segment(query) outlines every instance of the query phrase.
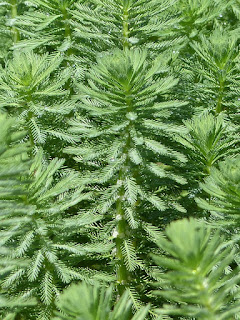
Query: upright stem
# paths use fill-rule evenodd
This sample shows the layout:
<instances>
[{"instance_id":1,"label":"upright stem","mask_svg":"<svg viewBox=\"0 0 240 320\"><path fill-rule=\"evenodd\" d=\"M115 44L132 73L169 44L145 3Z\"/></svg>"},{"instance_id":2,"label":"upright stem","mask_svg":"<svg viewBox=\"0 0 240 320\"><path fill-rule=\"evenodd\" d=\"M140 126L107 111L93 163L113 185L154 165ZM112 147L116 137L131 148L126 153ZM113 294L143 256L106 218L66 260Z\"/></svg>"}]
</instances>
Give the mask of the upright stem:
<instances>
[{"instance_id":1,"label":"upright stem","mask_svg":"<svg viewBox=\"0 0 240 320\"><path fill-rule=\"evenodd\" d=\"M224 87L223 83L220 83L220 88L217 102L216 107L215 113L216 115L222 112L222 107L223 93Z\"/></svg>"},{"instance_id":2,"label":"upright stem","mask_svg":"<svg viewBox=\"0 0 240 320\"><path fill-rule=\"evenodd\" d=\"M116 247L117 269L117 282L118 292L120 296L124 291L126 286L129 279L129 276L128 271L125 264L124 259L122 252L122 248L124 241L126 237L126 232L127 228L124 211L122 203L125 191L122 187L119 193L119 199L117 200L116 209L117 231L117 236L115 240ZM119 178L124 174L123 169L119 174Z\"/></svg>"},{"instance_id":3,"label":"upright stem","mask_svg":"<svg viewBox=\"0 0 240 320\"><path fill-rule=\"evenodd\" d=\"M123 185L119 192L119 197L116 204L116 209L117 235L115 239L116 248L117 268L117 282L118 292L120 296L124 291L131 278L129 271L127 270L123 255L122 250L124 243L128 236L129 227L126 221L123 202L124 201L125 191ZM133 124L131 120L123 134L126 138L125 147L124 145L123 154L127 157L122 167L119 172L118 180L123 182L126 177L129 164L128 152L131 146L131 138L130 131ZM124 51L130 48L129 39L129 5L128 1L123 0L123 11L122 30L123 39L122 43ZM127 106L127 112L131 112L133 108L132 100L131 95L128 88L125 93L125 102Z\"/></svg>"},{"instance_id":4,"label":"upright stem","mask_svg":"<svg viewBox=\"0 0 240 320\"><path fill-rule=\"evenodd\" d=\"M35 142L31 131L29 128L28 132L30 144L31 148L33 149L35 145ZM28 122L32 119L34 115L32 111L31 113L29 110L27 120Z\"/></svg>"},{"instance_id":5,"label":"upright stem","mask_svg":"<svg viewBox=\"0 0 240 320\"><path fill-rule=\"evenodd\" d=\"M31 156L33 156L33 150L35 146L35 143L33 135L31 130L28 124L28 129L27 127L29 138L31 149ZM29 121L34 117L34 113L33 112L29 110L28 113L27 118L27 122L31 122ZM26 103L29 107L30 102L32 101L32 97L31 93L29 93L26 100Z\"/></svg>"},{"instance_id":6,"label":"upright stem","mask_svg":"<svg viewBox=\"0 0 240 320\"><path fill-rule=\"evenodd\" d=\"M206 279L203 277L199 275L197 276L198 280L198 286L199 290L202 294L203 300L201 303L203 307L205 307L208 312L207 318L209 319L207 320L217 320L217 318L215 312L214 300L212 298L211 292L209 292L209 290L206 284Z\"/></svg>"},{"instance_id":7,"label":"upright stem","mask_svg":"<svg viewBox=\"0 0 240 320\"><path fill-rule=\"evenodd\" d=\"M64 27L65 33L64 31L65 38L66 40L70 40L71 43L72 39L72 32L71 28L69 24L69 15L66 8L65 8L62 10L64 23ZM66 89L70 91L70 95L74 94L73 93L73 89L71 85L71 78L69 78L66 83L64 87ZM71 56L73 52L73 51L71 47L67 49L66 54L67 57ZM66 67L69 65L69 61L65 60L64 63Z\"/></svg>"},{"instance_id":8,"label":"upright stem","mask_svg":"<svg viewBox=\"0 0 240 320\"><path fill-rule=\"evenodd\" d=\"M69 23L69 17L68 13L66 9L65 9L62 11L63 13L64 26L65 32L65 39L70 39L71 41L72 37L72 34L71 29ZM69 48L66 53L67 56L70 56L72 53L72 48Z\"/></svg>"},{"instance_id":9,"label":"upright stem","mask_svg":"<svg viewBox=\"0 0 240 320\"><path fill-rule=\"evenodd\" d=\"M115 241L116 247L117 269L117 283L119 296L123 293L131 277L129 271L127 270L122 251L122 248L124 244L124 240L128 237L128 226L126 220L123 204L125 193L124 187L122 186L119 192L119 197L116 204L116 211L117 231L117 235ZM123 154L127 157L122 167L119 172L118 180L123 182L126 177L129 166L129 162L128 151L131 146L131 137L130 132L132 125L133 125L131 120L130 122L126 129L125 128L124 136L126 136L126 142L123 150ZM126 96L127 112L131 112L133 108L132 101L129 97L129 92L126 92Z\"/></svg>"},{"instance_id":10,"label":"upright stem","mask_svg":"<svg viewBox=\"0 0 240 320\"><path fill-rule=\"evenodd\" d=\"M18 14L17 9L17 0L12 0L10 1L11 9L11 17L12 19L16 19L16 18ZM20 40L20 36L19 32L16 27L12 27L13 40L14 44L18 42Z\"/></svg>"},{"instance_id":11,"label":"upright stem","mask_svg":"<svg viewBox=\"0 0 240 320\"><path fill-rule=\"evenodd\" d=\"M127 236L128 231L123 204L125 193L124 187L122 186L119 192L119 197L116 204L116 211L117 231L117 235L115 241L116 247L117 269L117 281L118 291L120 295L124 292L126 286L130 279L130 275L126 267L122 251L122 247ZM127 156L122 168L120 170L118 178L119 181L123 181L126 177L126 172L128 165L129 160ZM129 133L128 132L126 143L123 152L126 154L130 146L131 140Z\"/></svg>"},{"instance_id":12,"label":"upright stem","mask_svg":"<svg viewBox=\"0 0 240 320\"><path fill-rule=\"evenodd\" d=\"M123 10L123 50L128 49L129 47L129 7L126 5L124 5Z\"/></svg>"},{"instance_id":13,"label":"upright stem","mask_svg":"<svg viewBox=\"0 0 240 320\"><path fill-rule=\"evenodd\" d=\"M218 70L222 72L219 75L219 89L217 102L215 112L216 116L217 115L222 112L223 108L222 104L224 95L225 81L226 80L225 76L225 72L224 67L222 68L224 69Z\"/></svg>"}]
</instances>

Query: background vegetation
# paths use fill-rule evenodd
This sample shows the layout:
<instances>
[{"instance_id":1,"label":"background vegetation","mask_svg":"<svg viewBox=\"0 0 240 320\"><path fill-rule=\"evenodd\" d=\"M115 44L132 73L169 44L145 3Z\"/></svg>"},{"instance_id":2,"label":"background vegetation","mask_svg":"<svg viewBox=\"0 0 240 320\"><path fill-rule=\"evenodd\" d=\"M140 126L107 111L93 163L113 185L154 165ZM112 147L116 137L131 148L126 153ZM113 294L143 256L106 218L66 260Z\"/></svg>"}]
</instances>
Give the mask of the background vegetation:
<instances>
[{"instance_id":1,"label":"background vegetation","mask_svg":"<svg viewBox=\"0 0 240 320\"><path fill-rule=\"evenodd\" d=\"M239 264L240 178L239 134L240 80L239 28L240 6L239 0L23 0L0 0L0 316L2 320L168 320L231 320L240 318Z\"/></svg>"}]
</instances>

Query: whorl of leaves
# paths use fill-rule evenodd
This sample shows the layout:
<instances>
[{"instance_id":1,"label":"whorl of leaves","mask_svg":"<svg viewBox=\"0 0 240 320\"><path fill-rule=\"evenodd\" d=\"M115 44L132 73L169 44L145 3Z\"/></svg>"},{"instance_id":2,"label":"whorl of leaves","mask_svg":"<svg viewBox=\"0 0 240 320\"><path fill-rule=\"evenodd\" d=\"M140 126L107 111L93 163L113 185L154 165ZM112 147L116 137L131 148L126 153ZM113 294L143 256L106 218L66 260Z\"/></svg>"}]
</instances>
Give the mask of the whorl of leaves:
<instances>
[{"instance_id":1,"label":"whorl of leaves","mask_svg":"<svg viewBox=\"0 0 240 320\"><path fill-rule=\"evenodd\" d=\"M165 236L159 237L158 243L159 247L165 251L165 255L153 257L155 261L161 268L159 275L159 290L154 292L168 301L161 309L156 310L157 313L163 315L176 315L184 317L189 317L203 320L207 319L215 320L219 319L224 320L230 319L240 311L240 303L237 298L239 294L239 290L238 286L240 281L239 270L237 269L227 275L225 272L233 261L234 257L234 251L229 244L225 243L218 232L211 233L211 229L204 224L192 219L188 220L184 219L173 222L166 229Z\"/></svg>"}]
</instances>

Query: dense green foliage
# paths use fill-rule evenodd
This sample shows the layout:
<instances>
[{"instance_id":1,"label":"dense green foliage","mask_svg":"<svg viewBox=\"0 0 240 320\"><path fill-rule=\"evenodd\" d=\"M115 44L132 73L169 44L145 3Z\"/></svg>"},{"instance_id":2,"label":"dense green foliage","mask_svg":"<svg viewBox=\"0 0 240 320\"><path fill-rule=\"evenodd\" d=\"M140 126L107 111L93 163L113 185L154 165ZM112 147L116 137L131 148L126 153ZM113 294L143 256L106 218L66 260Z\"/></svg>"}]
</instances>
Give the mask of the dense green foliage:
<instances>
[{"instance_id":1,"label":"dense green foliage","mask_svg":"<svg viewBox=\"0 0 240 320\"><path fill-rule=\"evenodd\" d=\"M67 289L65 291L61 296L57 305L61 312L57 312L58 316L55 320L78 320L93 320L97 319L102 320L144 320L149 308L148 306L140 308L134 316L132 316L132 303L128 296L128 292L125 292L113 307L113 292L112 287L107 288L101 287L96 282L95 286L83 284L79 285L74 285Z\"/></svg>"},{"instance_id":2,"label":"dense green foliage","mask_svg":"<svg viewBox=\"0 0 240 320\"><path fill-rule=\"evenodd\" d=\"M239 31L240 5L239 0L52 0L0 0L0 319L5 320L71 320L167 320L234 320L240 316L239 267L240 172L239 137L240 76Z\"/></svg>"},{"instance_id":3,"label":"dense green foliage","mask_svg":"<svg viewBox=\"0 0 240 320\"><path fill-rule=\"evenodd\" d=\"M188 220L184 219L172 223L166 229L166 235L168 239L164 237L159 237L158 242L159 247L165 251L167 255L159 256L155 256L154 259L163 269L159 275L161 289L155 293L174 303L171 305L164 305L162 309L156 311L161 314L169 314L195 317L198 319L220 320L229 319L240 311L240 301L236 299L239 294L239 288L233 286L238 284L240 280L239 269L226 275L224 271L234 259L234 252L229 244L225 245L218 232L211 237L210 230L204 224L192 219ZM180 237L184 231L185 237Z\"/></svg>"}]
</instances>

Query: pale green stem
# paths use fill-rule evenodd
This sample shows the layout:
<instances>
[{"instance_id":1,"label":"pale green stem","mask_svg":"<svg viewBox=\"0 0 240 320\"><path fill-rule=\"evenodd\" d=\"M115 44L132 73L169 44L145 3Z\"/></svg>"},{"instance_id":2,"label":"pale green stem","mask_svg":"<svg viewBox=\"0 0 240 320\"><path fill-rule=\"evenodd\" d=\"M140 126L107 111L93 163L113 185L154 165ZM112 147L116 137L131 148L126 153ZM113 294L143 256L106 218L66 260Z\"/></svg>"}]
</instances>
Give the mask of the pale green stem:
<instances>
[{"instance_id":1,"label":"pale green stem","mask_svg":"<svg viewBox=\"0 0 240 320\"><path fill-rule=\"evenodd\" d=\"M122 251L122 247L127 237L128 230L128 226L126 222L124 210L123 205L123 199L125 192L124 188L122 187L119 192L119 197L116 204L117 232L117 236L115 240L116 247L117 269L117 282L118 292L120 296L124 292L125 288L130 280L130 274L126 267ZM132 127L131 121L129 125L125 131L123 135L127 137L123 153L126 157L125 163L119 173L118 180L121 181L125 180L126 173L129 163L128 155L127 154L131 144L130 128ZM129 7L124 5L123 10L123 22L122 26L123 30L123 50L127 50L129 47ZM128 98L129 92L126 92L126 98L127 112L132 112L132 101Z\"/></svg>"},{"instance_id":2,"label":"pale green stem","mask_svg":"<svg viewBox=\"0 0 240 320\"><path fill-rule=\"evenodd\" d=\"M17 0L12 0L10 1L11 9L11 17L12 19L16 19L17 15L18 15L17 8ZM16 27L12 27L13 42L16 43L20 40L20 35L18 29Z\"/></svg>"},{"instance_id":3,"label":"pale green stem","mask_svg":"<svg viewBox=\"0 0 240 320\"><path fill-rule=\"evenodd\" d=\"M128 7L123 9L123 48L124 50L129 48L129 15L128 10L129 8Z\"/></svg>"},{"instance_id":4,"label":"pale green stem","mask_svg":"<svg viewBox=\"0 0 240 320\"><path fill-rule=\"evenodd\" d=\"M117 267L117 282L119 294L122 294L127 284L130 279L130 276L125 264L124 258L122 252L122 247L126 239L128 230L123 206L123 199L125 194L125 190L122 186L119 192L119 197L116 204L117 236L115 240L116 246L116 256L118 264ZM128 166L128 157L127 157L122 169L119 171L118 181L124 181L126 175L126 171ZM130 146L130 134L128 136L125 147L124 153L126 153Z\"/></svg>"},{"instance_id":5,"label":"pale green stem","mask_svg":"<svg viewBox=\"0 0 240 320\"><path fill-rule=\"evenodd\" d=\"M70 40L71 43L72 39L72 32L71 27L69 23L69 15L66 9L65 9L61 12L63 13L64 27L65 30L64 35L66 40ZM70 91L71 95L73 94L73 89L71 85L71 79L69 78L66 83L64 87L66 89ZM73 51L71 47L67 49L66 53L66 57L68 57L72 55ZM69 61L65 60L64 63L65 66L67 67L69 63Z\"/></svg>"},{"instance_id":6,"label":"pale green stem","mask_svg":"<svg viewBox=\"0 0 240 320\"><path fill-rule=\"evenodd\" d=\"M223 104L222 106L224 96L224 92L226 77L227 70L226 68L226 64L225 64L221 66L221 69L219 69L218 81L219 83L218 97L216 106L215 113L217 115L223 111Z\"/></svg>"},{"instance_id":7,"label":"pale green stem","mask_svg":"<svg viewBox=\"0 0 240 320\"><path fill-rule=\"evenodd\" d=\"M115 240L116 246L116 257L118 262L117 271L117 277L118 291L121 296L125 288L130 280L130 274L126 267L126 266L122 252L122 248L124 241L128 236L128 231L129 229L126 220L123 205L123 198L125 194L124 186L120 188L119 194L119 198L116 205L117 231L117 236ZM119 173L118 180L120 181L124 181L129 164L128 152L131 145L131 138L130 131L133 125L131 120L130 122L126 129L125 128L124 136L126 136L126 142L124 147L123 154L127 157ZM132 100L128 98L128 93L126 93L127 112L131 112L133 107Z\"/></svg>"},{"instance_id":8,"label":"pale green stem","mask_svg":"<svg viewBox=\"0 0 240 320\"><path fill-rule=\"evenodd\" d=\"M31 131L28 127L28 132L30 144L31 148L34 148L35 144L35 142ZM32 112L29 111L28 114L27 121L29 122L33 117L34 116Z\"/></svg>"},{"instance_id":9,"label":"pale green stem","mask_svg":"<svg viewBox=\"0 0 240 320\"><path fill-rule=\"evenodd\" d=\"M217 115L222 112L222 104L223 96L224 86L224 82L222 81L220 81L220 85L218 97L216 107L215 114Z\"/></svg>"},{"instance_id":10,"label":"pale green stem","mask_svg":"<svg viewBox=\"0 0 240 320\"><path fill-rule=\"evenodd\" d=\"M63 18L64 22L65 34L64 34L66 39L70 39L71 42L72 37L72 33L69 22L69 17L68 13L66 9L64 9L63 12ZM67 56L70 56L72 53L72 48L69 48L66 53Z\"/></svg>"},{"instance_id":11,"label":"pale green stem","mask_svg":"<svg viewBox=\"0 0 240 320\"><path fill-rule=\"evenodd\" d=\"M211 320L217 320L216 315L214 308L212 296L208 289L208 285L206 281L206 279L199 275L199 283L200 291L202 291L201 297L202 296L204 300L202 301L201 305L206 308L209 313L208 315L208 319Z\"/></svg>"},{"instance_id":12,"label":"pale green stem","mask_svg":"<svg viewBox=\"0 0 240 320\"><path fill-rule=\"evenodd\" d=\"M27 129L29 137L30 144L31 148L31 156L33 156L33 151L32 153L34 146L35 148L35 143L33 135L31 130L28 125ZM28 123L34 116L34 113L32 111L28 111L27 119L26 119ZM29 104L32 100L32 96L30 92L27 97L26 102L23 104L26 104L29 108Z\"/></svg>"}]
</instances>

